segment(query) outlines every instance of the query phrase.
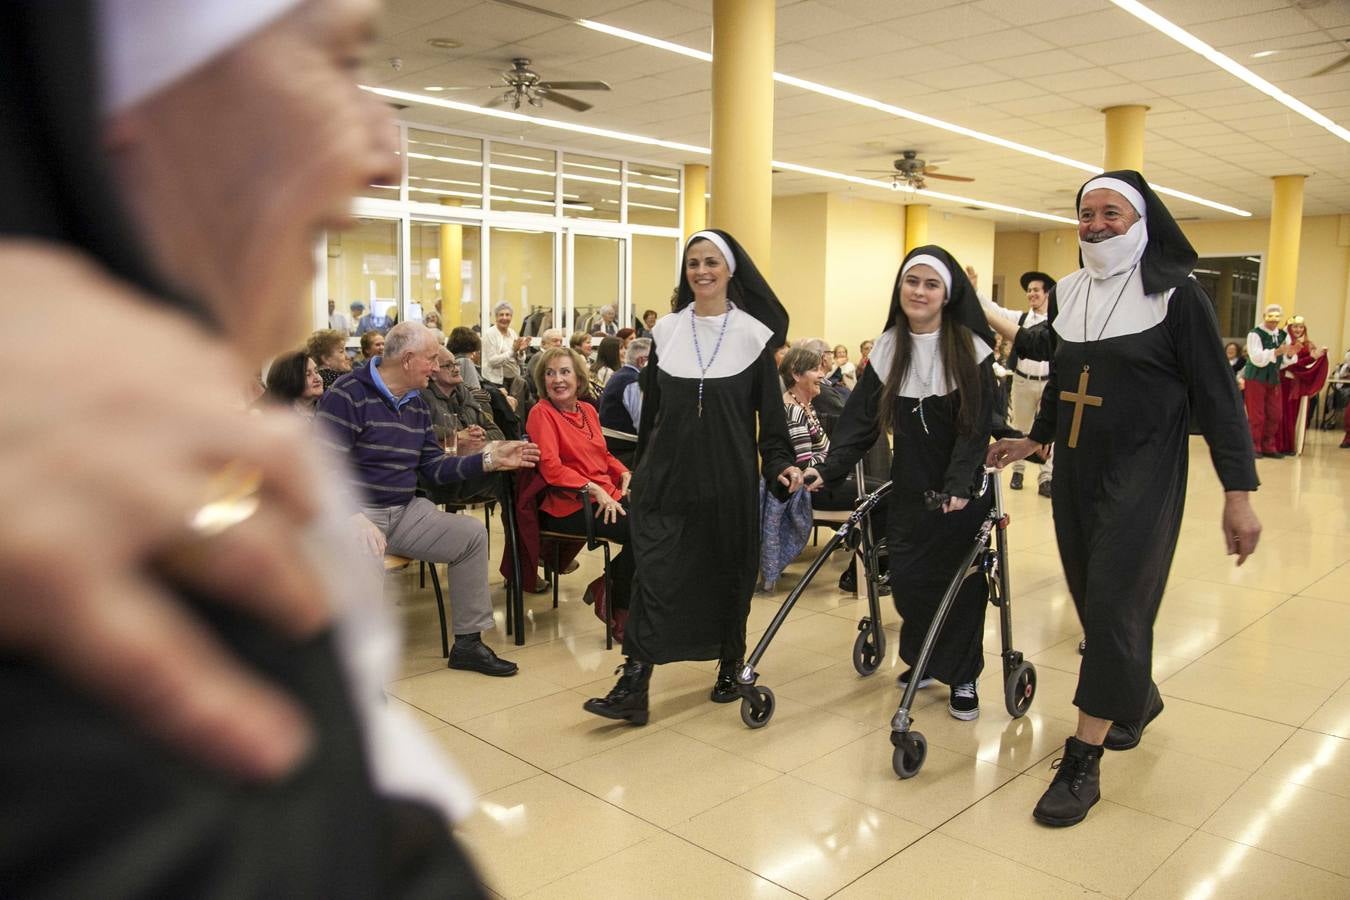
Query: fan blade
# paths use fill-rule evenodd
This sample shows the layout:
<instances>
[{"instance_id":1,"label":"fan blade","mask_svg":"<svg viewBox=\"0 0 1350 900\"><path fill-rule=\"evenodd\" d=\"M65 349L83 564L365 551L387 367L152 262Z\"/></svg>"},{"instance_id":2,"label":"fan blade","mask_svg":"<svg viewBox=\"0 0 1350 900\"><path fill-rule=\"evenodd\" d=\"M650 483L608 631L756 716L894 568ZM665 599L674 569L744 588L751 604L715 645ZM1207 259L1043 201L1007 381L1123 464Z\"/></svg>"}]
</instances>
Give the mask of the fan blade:
<instances>
[{"instance_id":1,"label":"fan blade","mask_svg":"<svg viewBox=\"0 0 1350 900\"><path fill-rule=\"evenodd\" d=\"M504 94L486 102L480 105L484 108L496 108L511 103L513 99L513 95L509 94ZM514 108L518 109L519 103L517 102Z\"/></svg>"},{"instance_id":2,"label":"fan blade","mask_svg":"<svg viewBox=\"0 0 1350 900\"><path fill-rule=\"evenodd\" d=\"M1350 53L1339 60L1328 65L1312 73L1309 77L1318 77L1338 70L1350 63Z\"/></svg>"},{"instance_id":3,"label":"fan blade","mask_svg":"<svg viewBox=\"0 0 1350 900\"><path fill-rule=\"evenodd\" d=\"M569 96L552 91L542 91L538 94L544 99L558 104L578 112L583 112L591 109L593 105Z\"/></svg>"},{"instance_id":4,"label":"fan blade","mask_svg":"<svg viewBox=\"0 0 1350 900\"><path fill-rule=\"evenodd\" d=\"M490 89L500 89L504 86L499 84L468 86L444 86L439 89L444 92L459 91L487 90Z\"/></svg>"},{"instance_id":5,"label":"fan blade","mask_svg":"<svg viewBox=\"0 0 1350 900\"><path fill-rule=\"evenodd\" d=\"M611 90L611 86L602 81L545 81L537 83L536 87L548 90L600 90L607 91Z\"/></svg>"},{"instance_id":6,"label":"fan blade","mask_svg":"<svg viewBox=\"0 0 1350 900\"><path fill-rule=\"evenodd\" d=\"M923 173L923 177L958 182L972 182L976 179L972 177L949 175L934 172L927 170Z\"/></svg>"}]
</instances>

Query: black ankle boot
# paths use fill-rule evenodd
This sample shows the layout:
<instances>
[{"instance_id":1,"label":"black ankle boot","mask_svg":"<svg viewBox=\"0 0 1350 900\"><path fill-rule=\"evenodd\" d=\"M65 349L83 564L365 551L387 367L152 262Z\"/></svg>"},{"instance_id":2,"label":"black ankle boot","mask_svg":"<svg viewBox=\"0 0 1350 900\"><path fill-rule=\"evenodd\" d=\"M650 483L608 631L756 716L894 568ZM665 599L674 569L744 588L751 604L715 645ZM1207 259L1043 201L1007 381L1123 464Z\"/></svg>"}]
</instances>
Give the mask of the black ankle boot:
<instances>
[{"instance_id":1,"label":"black ankle boot","mask_svg":"<svg viewBox=\"0 0 1350 900\"><path fill-rule=\"evenodd\" d=\"M649 719L648 704L648 688L654 665L629 658L616 672L621 673L617 683L605 697L588 699L583 705L583 709L593 714L614 720L625 720L635 725L646 725Z\"/></svg>"},{"instance_id":2,"label":"black ankle boot","mask_svg":"<svg viewBox=\"0 0 1350 900\"><path fill-rule=\"evenodd\" d=\"M730 703L740 698L736 677L737 672L743 663L739 660L734 661L724 660L719 663L718 676L710 694L710 699L717 703Z\"/></svg>"},{"instance_id":3,"label":"black ankle boot","mask_svg":"<svg viewBox=\"0 0 1350 900\"><path fill-rule=\"evenodd\" d=\"M1163 711L1164 705L1155 683L1150 688L1146 710L1142 718L1132 722L1116 722L1112 724L1104 741L1104 748L1115 751L1129 750L1139 745L1144 729Z\"/></svg>"},{"instance_id":4,"label":"black ankle boot","mask_svg":"<svg viewBox=\"0 0 1350 900\"><path fill-rule=\"evenodd\" d=\"M1056 827L1073 826L1083 820L1092 806L1100 799L1100 784L1099 769L1103 748L1085 743L1071 736L1066 742L1064 756L1051 765L1057 770L1053 781L1041 798L1033 812L1033 817L1041 823Z\"/></svg>"}]
</instances>

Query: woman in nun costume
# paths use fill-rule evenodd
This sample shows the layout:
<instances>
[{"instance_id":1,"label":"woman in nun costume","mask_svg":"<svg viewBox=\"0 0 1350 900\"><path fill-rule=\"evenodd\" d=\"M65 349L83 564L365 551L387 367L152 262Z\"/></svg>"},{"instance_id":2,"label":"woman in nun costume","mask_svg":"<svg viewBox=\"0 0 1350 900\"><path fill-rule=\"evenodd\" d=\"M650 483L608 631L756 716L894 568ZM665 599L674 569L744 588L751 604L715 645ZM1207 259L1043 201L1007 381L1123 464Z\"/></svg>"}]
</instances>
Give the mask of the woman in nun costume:
<instances>
[{"instance_id":1,"label":"woman in nun costume","mask_svg":"<svg viewBox=\"0 0 1350 900\"><path fill-rule=\"evenodd\" d=\"M652 354L641 379L644 397L631 505L633 545L637 567L623 647L626 659L620 679L606 697L587 700L583 708L599 716L644 725L648 719L648 686L654 664L685 660L719 660L718 676L710 698L717 703L737 700L735 674L745 654L745 630L759 562L759 483L761 476L772 485L796 491L802 479L788 434L773 350L784 343L789 316L745 250L726 231L710 230L696 233L687 241L675 312L654 324Z\"/></svg>"},{"instance_id":2,"label":"woman in nun costume","mask_svg":"<svg viewBox=\"0 0 1350 900\"><path fill-rule=\"evenodd\" d=\"M1190 420L1194 414L1225 492L1223 527L1228 552L1241 562L1255 549L1260 528L1247 498L1258 486L1250 435L1236 386L1224 357L1213 305L1190 274L1197 255L1172 217L1138 171L1106 172L1087 181L1077 197L1082 268L1060 280L1052 293L1048 322L1016 332L1016 350L1022 357L1052 361L1037 420L1028 438L1000 441L990 448L989 460L1000 467L1053 442L1057 469L1052 500L1060 558L1087 639L1074 701L1080 712L1077 734L1069 738L1055 778L1033 813L1037 820L1052 827L1077 824L1099 798L1099 765L1103 749L1127 750L1137 745L1146 726L1164 707L1151 673L1153 626L1165 588L1181 523L1186 489Z\"/></svg>"},{"instance_id":3,"label":"woman in nun costume","mask_svg":"<svg viewBox=\"0 0 1350 900\"><path fill-rule=\"evenodd\" d=\"M306 588L332 612L333 628L282 629L252 571L231 573L252 597L232 596L201 576L238 536L281 516L265 472L253 496L260 515L222 499L217 509L237 517L213 531L192 526L188 515L160 547L198 553L188 573L168 555L142 571L152 594L100 592L124 627L146 634L182 623L198 667L167 680L155 661L130 653L121 666L150 686L134 703L103 683L116 676L81 679L20 639L27 620L0 615L0 895L20 897L484 897L447 824L473 810L472 792L449 772L418 726L387 706L382 688L399 667L398 635L381 597L382 572L351 526L352 500L326 491L294 524L295 552L284 571L314 573ZM295 307L280 303L312 276L312 242L319 217L339 215L361 184L387 169L388 113L364 99L347 64L373 30L374 9L315 0L216 0L182 4L115 0L91 3L22 0L0 6L0 230L7 253L23 252L52 281L41 302L66 311L70 292L82 289L101 323L107 306L203 349L194 396L216 401L236 388L215 384L220 356L260 365L256 352L293 332ZM239 674L290 698L312 737L307 751L269 779L221 753L204 763L197 742L226 743L211 716L172 717L185 700L180 680L203 682L211 707L231 707L240 693L219 658L229 657ZM0 602L33 606L29 620L72 608L54 603L65 573L43 568ZM68 549L104 561L107 584L127 581L118 535ZM79 508L99 511L155 492L140 481L91 492ZM325 148L323 167L296 166L298 155L315 153L314 116L342 129L345 146ZM66 354L85 355L85 329L51 312L46 323ZM88 466L107 472L101 437L85 456L63 454L70 478L86 485ZM297 452L296 482L339 484L344 479ZM242 713L257 731L276 739L258 689ZM188 474L151 465L143 475L167 494ZM182 254L186 230L223 236L203 254ZM124 522L131 531L164 528L145 503L143 516L128 508ZM210 423L245 432L252 426L222 403ZM281 69L259 71L258 56L280 47L294 51ZM121 397L138 396L117 367L99 380ZM235 194L230 209L192 202L217 188ZM251 553L257 570L278 576L269 547ZM125 408L118 423L128 432L154 429ZM57 424L36 417L17 436L44 429L63 435ZM233 253L257 251L260 272L238 265ZM175 447L196 445L164 428L152 436ZM230 215L254 224L256 236L225 228ZM202 137L202 154L184 154L176 141ZM48 395L50 410L67 410L72 398ZM294 72L312 91L298 96L288 82ZM60 627L86 632L84 617L71 616ZM15 371L9 385L16 392L34 379ZM194 276L204 264L225 282ZM280 189L306 189L275 203ZM46 328L32 340L51 346ZM197 222L174 219L187 208ZM177 358L169 345L155 355Z\"/></svg>"},{"instance_id":4,"label":"woman in nun costume","mask_svg":"<svg viewBox=\"0 0 1350 900\"><path fill-rule=\"evenodd\" d=\"M916 247L905 257L895 283L885 331L874 341L869 363L842 413L827 461L817 468L823 483L843 479L883 432L893 430L894 440L887 536L889 570L896 606L903 619L899 655L913 667L935 613L992 502L992 493L973 500L991 433L996 392L992 363L993 335L985 321L975 291L959 262L939 246ZM984 578L969 578L961 587L919 686L935 680L950 685L949 713L960 720L973 720L980 714L976 683L983 667L982 638L988 593ZM929 491L949 495L941 509L927 510L924 495ZM913 669L898 676L906 686Z\"/></svg>"}]
</instances>

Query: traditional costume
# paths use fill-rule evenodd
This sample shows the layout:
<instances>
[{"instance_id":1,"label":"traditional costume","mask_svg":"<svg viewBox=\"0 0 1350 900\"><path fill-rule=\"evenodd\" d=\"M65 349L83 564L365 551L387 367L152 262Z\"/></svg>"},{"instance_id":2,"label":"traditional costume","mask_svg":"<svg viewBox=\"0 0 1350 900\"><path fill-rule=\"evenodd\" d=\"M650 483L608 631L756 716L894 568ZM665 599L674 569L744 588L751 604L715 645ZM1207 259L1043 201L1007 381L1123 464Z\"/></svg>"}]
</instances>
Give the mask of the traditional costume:
<instances>
[{"instance_id":1,"label":"traditional costume","mask_svg":"<svg viewBox=\"0 0 1350 900\"><path fill-rule=\"evenodd\" d=\"M483 896L476 879L448 832L446 816L471 812L473 795L443 772L439 753L411 720L400 720L384 701L383 684L397 670L398 636L380 599L380 573L348 562L362 557L345 519L353 510L329 493L303 541L306 558L328 560L315 587L332 601L339 621L334 629L302 642L286 638L253 616L203 596L179 594L176 601L250 671L288 693L306 714L315 735L311 755L281 782L249 786L187 760L51 671L13 653L0 653L0 794L0 894L25 897L276 896ZM58 243L140 291L142 296L219 329L202 302L166 289L115 191L100 141L101 114L126 108L177 80L300 4L286 0L173 4L106 1L0 4L0 177L7 189L0 211L0 236Z\"/></svg>"},{"instance_id":2,"label":"traditional costume","mask_svg":"<svg viewBox=\"0 0 1350 900\"><path fill-rule=\"evenodd\" d=\"M896 606L903 619L899 654L912 667L938 606L992 502L991 494L971 501L964 509L949 513L924 507L928 490L969 499L981 470L993 423L996 390L992 365L994 340L974 290L961 265L942 248L930 245L916 248L907 255L895 282L886 329L874 342L869 361L836 426L828 458L816 469L827 483L844 478L879 437L879 410L883 403L893 404L894 449L887 529L889 570ZM979 374L979 396L961 397L941 350L942 331L913 335L900 305L904 273L915 264L925 264L937 270L948 287L941 329L954 328L969 345ZM962 586L924 675L954 686L975 682L983 668L982 639L988 589L983 578L970 578ZM895 396L883 397L883 389L895 364L901 328L910 353ZM976 403L975 429L964 433L957 427L962 405Z\"/></svg>"},{"instance_id":3,"label":"traditional costume","mask_svg":"<svg viewBox=\"0 0 1350 900\"><path fill-rule=\"evenodd\" d=\"M584 708L598 715L642 724L647 721L647 687L653 664L687 660L721 660L713 699L726 703L736 699L734 673L745 653L745 629L758 568L760 543L759 488L761 477L772 482L794 463L773 351L784 343L789 316L744 249L725 231L696 232L685 246L704 239L718 248L729 270L726 312L712 316L695 316L693 291L682 273L675 312L658 320L652 330L653 348L640 378L643 396L636 467L631 484L631 531L636 570L622 649L628 659L619 682L607 697L588 700Z\"/></svg>"},{"instance_id":4,"label":"traditional costume","mask_svg":"<svg viewBox=\"0 0 1350 900\"><path fill-rule=\"evenodd\" d=\"M1126 233L1095 243L1079 240L1083 268L1062 279L1051 296L1051 325L1018 332L1015 346L1022 356L1052 360L1051 373L1030 438L1055 445L1054 522L1062 564L1087 639L1074 704L1085 714L1114 722L1105 745L1127 750L1162 705L1152 678L1153 626L1166 583L1182 519L1188 470L1190 418L1195 415L1225 491L1253 491L1258 486L1251 443L1232 375L1223 354L1213 305L1190 274L1197 255L1170 214L1137 171L1115 171L1092 178L1078 193L1077 207L1086 193L1102 188L1116 191L1129 201L1140 217ZM1060 772L1035 814L1046 824L1067 825L1080 821L1097 797L1097 767L1102 749L1070 737Z\"/></svg>"},{"instance_id":5,"label":"traditional costume","mask_svg":"<svg viewBox=\"0 0 1350 900\"><path fill-rule=\"evenodd\" d=\"M1300 413L1304 398L1316 396L1326 382L1328 371L1328 361L1325 353L1314 356L1305 339L1298 342L1297 356L1280 372L1281 417L1276 449L1282 453L1293 454L1298 452L1297 435ZM1295 337L1290 329L1297 326L1304 326L1303 338L1306 338L1306 326L1302 316L1293 316L1285 328L1290 332L1290 340L1294 341Z\"/></svg>"},{"instance_id":6,"label":"traditional costume","mask_svg":"<svg viewBox=\"0 0 1350 900\"><path fill-rule=\"evenodd\" d=\"M1244 383L1243 398L1255 452L1268 456L1280 456L1279 438L1283 416L1280 385L1280 369L1289 362L1284 351L1289 349L1288 333L1277 326L1284 309L1277 304L1272 304L1266 308L1265 321L1252 329L1247 338L1247 361L1243 371Z\"/></svg>"}]
</instances>

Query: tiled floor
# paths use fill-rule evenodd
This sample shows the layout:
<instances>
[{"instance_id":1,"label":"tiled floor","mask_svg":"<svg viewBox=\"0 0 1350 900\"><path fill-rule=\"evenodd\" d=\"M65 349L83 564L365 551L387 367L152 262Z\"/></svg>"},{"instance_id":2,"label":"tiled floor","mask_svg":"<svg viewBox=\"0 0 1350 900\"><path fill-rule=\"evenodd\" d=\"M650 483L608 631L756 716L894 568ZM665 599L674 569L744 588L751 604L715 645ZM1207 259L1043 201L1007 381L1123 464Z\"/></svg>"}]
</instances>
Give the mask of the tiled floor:
<instances>
[{"instance_id":1,"label":"tiled floor","mask_svg":"<svg viewBox=\"0 0 1350 900\"><path fill-rule=\"evenodd\" d=\"M804 595L758 670L779 699L774 719L760 731L743 726L737 704L711 705L712 663L659 667L653 682L651 723L643 729L605 722L581 711L582 700L608 690L620 651L605 651L600 625L578 596L600 565L595 558L564 580L559 610L545 596L527 597L526 647L516 648L499 630L488 640L522 665L520 676L500 680L447 670L440 656L434 605L410 575L394 577L409 635L402 678L388 686L475 782L480 810L457 829L493 892L505 897L557 898L1016 897L1350 897L1350 452L1336 449L1340 434L1314 433L1302 460L1258 461L1264 485L1253 502L1266 527L1258 554L1239 570L1223 556L1217 522L1222 496L1202 441L1193 442L1187 517L1156 632L1155 674L1168 706L1135 751L1108 755L1103 764L1104 799L1079 828L1040 828L1029 815L1073 722L1079 627L1060 572L1048 502L1030 490L1008 494L1015 642L1039 667L1039 691L1031 713L1015 722L1003 710L996 617L989 617L980 720L961 723L947 716L945 687L925 689L914 716L930 747L920 775L903 782L891 772L888 722L898 702L893 635L882 671L861 679L848 661L863 605L834 589L840 563L831 561ZM756 598L748 630L755 641L812 556L810 547L770 596ZM888 600L882 621L893 632L899 622ZM493 570L499 626L504 598Z\"/></svg>"}]
</instances>

